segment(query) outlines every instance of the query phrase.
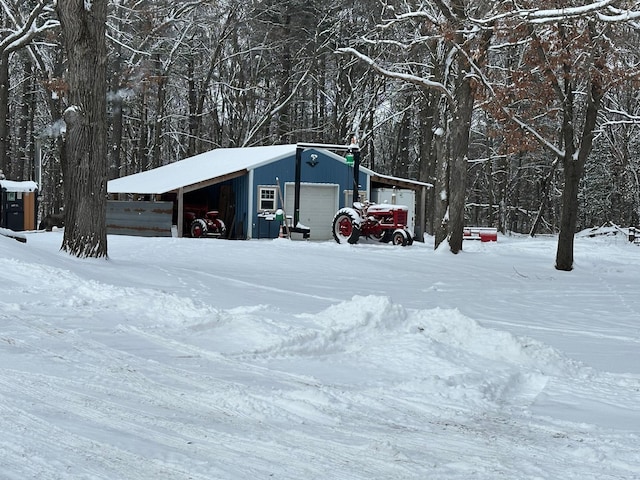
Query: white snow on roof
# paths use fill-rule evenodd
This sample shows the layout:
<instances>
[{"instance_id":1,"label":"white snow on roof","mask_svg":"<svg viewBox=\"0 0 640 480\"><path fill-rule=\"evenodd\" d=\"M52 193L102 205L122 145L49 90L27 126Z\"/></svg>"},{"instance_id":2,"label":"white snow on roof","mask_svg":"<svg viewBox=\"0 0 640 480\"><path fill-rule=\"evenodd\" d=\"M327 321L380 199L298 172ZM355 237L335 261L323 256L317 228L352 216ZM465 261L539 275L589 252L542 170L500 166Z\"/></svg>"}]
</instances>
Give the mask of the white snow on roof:
<instances>
[{"instance_id":1,"label":"white snow on roof","mask_svg":"<svg viewBox=\"0 0 640 480\"><path fill-rule=\"evenodd\" d=\"M36 182L30 181L20 181L0 180L0 188L5 189L10 192L31 192L37 190L38 187Z\"/></svg>"},{"instance_id":2,"label":"white snow on roof","mask_svg":"<svg viewBox=\"0 0 640 480\"><path fill-rule=\"evenodd\" d=\"M154 169L109 181L107 189L109 193L123 193L160 194L240 171L253 169L259 166L290 155L295 155L296 144L286 145L264 146L241 148L223 148L210 151Z\"/></svg>"},{"instance_id":3,"label":"white snow on roof","mask_svg":"<svg viewBox=\"0 0 640 480\"><path fill-rule=\"evenodd\" d=\"M431 183L421 182L421 181L392 176L380 174L376 173L375 175L380 179L386 180L393 181L408 183L420 186L431 187L435 186Z\"/></svg>"},{"instance_id":4,"label":"white snow on roof","mask_svg":"<svg viewBox=\"0 0 640 480\"><path fill-rule=\"evenodd\" d=\"M222 148L213 150L160 167L109 181L107 189L110 194L125 193L150 194L162 194L237 172L248 171L296 153L297 144L235 148ZM360 166L360 172L370 175L378 175L380 179L399 180L417 185L432 186L432 184L378 174L366 167ZM325 150L319 147L314 146L309 148L316 148L337 159L344 161L343 157L329 150Z\"/></svg>"}]
</instances>

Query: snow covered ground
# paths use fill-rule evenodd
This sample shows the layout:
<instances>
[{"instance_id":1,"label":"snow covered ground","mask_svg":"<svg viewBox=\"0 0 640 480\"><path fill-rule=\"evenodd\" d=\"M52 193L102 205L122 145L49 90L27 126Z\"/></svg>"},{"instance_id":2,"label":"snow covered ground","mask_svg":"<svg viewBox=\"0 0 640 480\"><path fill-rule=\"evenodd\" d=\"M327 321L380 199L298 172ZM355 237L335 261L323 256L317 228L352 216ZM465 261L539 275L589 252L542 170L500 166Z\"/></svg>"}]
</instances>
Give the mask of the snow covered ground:
<instances>
[{"instance_id":1,"label":"snow covered ground","mask_svg":"<svg viewBox=\"0 0 640 480\"><path fill-rule=\"evenodd\" d=\"M554 270L555 238L500 237L497 243L469 242L458 256L420 244L405 248L379 244L339 245L334 243L279 240L238 241L109 237L110 260L78 260L60 252L61 232L27 234L27 244L0 236L0 480L106 479L324 479L554 479L640 479L640 248L619 237L577 238L574 272Z\"/></svg>"}]
</instances>

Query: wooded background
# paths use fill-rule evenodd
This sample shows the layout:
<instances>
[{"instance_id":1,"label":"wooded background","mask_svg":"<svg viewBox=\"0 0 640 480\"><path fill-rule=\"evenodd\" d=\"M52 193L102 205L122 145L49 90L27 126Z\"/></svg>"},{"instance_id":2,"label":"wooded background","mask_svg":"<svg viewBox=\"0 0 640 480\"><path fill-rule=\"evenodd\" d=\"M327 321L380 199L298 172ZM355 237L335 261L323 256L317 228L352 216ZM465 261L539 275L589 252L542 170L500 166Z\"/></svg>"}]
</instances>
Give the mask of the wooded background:
<instances>
[{"instance_id":1,"label":"wooded background","mask_svg":"<svg viewBox=\"0 0 640 480\"><path fill-rule=\"evenodd\" d=\"M467 224L496 226L502 231L535 233L559 231L566 165L561 158L578 159L583 139L593 142L579 177L577 229L613 222L622 225L640 224L640 95L639 84L640 7L637 1L553 2L374 1L228 0L221 1L117 0L108 2L107 33L108 57L107 78L109 179L149 169L215 148L305 142L345 143L352 132L358 136L364 165L378 172L437 184L439 167L438 158L450 156L456 140L443 147L437 142L456 122L463 84L472 109L463 176L448 176L462 179L466 199L463 215ZM0 0L0 167L11 180L34 179L37 153L41 148L44 169L42 177L43 213L55 213L64 205L60 164L64 126L62 115L69 105L65 53L53 2L42 0ZM443 214L431 207L426 231L435 232ZM442 189L431 189L431 205L438 203ZM589 112L596 114L590 138L587 134Z\"/></svg>"}]
</instances>

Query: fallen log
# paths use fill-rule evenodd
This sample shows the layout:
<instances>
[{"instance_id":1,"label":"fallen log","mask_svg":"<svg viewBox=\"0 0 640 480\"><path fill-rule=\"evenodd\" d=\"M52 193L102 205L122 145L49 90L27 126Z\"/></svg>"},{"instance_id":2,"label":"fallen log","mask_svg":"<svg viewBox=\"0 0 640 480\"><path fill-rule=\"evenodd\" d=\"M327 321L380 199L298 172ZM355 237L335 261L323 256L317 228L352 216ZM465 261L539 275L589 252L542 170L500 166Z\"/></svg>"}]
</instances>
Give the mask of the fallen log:
<instances>
[{"instance_id":1,"label":"fallen log","mask_svg":"<svg viewBox=\"0 0 640 480\"><path fill-rule=\"evenodd\" d=\"M26 243L27 241L26 236L20 233L18 233L12 230L4 228L0 228L0 235L7 237L12 238L22 243Z\"/></svg>"}]
</instances>

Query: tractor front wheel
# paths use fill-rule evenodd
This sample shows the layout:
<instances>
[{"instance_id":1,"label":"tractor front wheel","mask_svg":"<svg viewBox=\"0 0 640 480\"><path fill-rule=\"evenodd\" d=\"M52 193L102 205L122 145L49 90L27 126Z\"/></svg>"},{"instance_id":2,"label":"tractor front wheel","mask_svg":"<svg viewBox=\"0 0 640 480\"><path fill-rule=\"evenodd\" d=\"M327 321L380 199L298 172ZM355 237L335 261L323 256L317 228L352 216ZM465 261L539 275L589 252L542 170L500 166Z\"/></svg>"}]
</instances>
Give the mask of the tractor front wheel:
<instances>
[{"instance_id":1,"label":"tractor front wheel","mask_svg":"<svg viewBox=\"0 0 640 480\"><path fill-rule=\"evenodd\" d=\"M393 232L392 239L392 244L395 245L406 246L408 243L408 234L403 230L398 229Z\"/></svg>"},{"instance_id":2,"label":"tractor front wheel","mask_svg":"<svg viewBox=\"0 0 640 480\"><path fill-rule=\"evenodd\" d=\"M337 243L343 243L356 244L360 236L360 226L359 217L355 211L355 210L346 208L338 211L333 220L333 236Z\"/></svg>"}]
</instances>

